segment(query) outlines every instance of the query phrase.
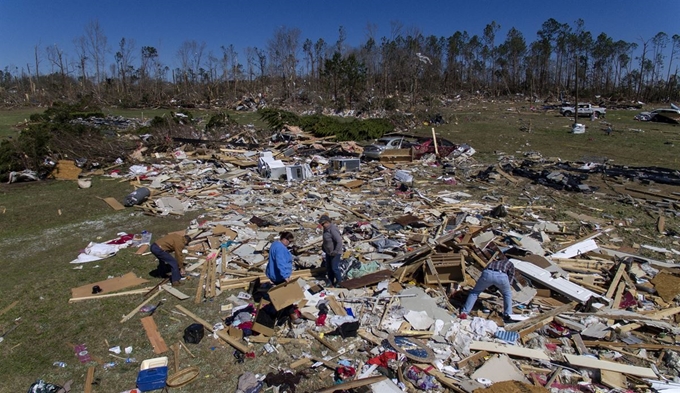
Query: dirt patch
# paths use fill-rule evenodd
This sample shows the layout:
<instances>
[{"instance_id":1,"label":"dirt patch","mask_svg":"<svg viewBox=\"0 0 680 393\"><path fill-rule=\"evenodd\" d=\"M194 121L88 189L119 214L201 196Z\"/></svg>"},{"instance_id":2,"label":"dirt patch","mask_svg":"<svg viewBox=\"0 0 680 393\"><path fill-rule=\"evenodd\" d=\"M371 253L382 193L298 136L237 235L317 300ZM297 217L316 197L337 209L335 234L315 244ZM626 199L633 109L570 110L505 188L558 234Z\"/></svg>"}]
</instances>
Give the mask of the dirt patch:
<instances>
[{"instance_id":1,"label":"dirt patch","mask_svg":"<svg viewBox=\"0 0 680 393\"><path fill-rule=\"evenodd\" d=\"M549 392L549 390L543 387L536 386L527 384L517 381L506 381L495 383L490 387L483 389L478 389L473 392L480 393L542 393Z\"/></svg>"}]
</instances>

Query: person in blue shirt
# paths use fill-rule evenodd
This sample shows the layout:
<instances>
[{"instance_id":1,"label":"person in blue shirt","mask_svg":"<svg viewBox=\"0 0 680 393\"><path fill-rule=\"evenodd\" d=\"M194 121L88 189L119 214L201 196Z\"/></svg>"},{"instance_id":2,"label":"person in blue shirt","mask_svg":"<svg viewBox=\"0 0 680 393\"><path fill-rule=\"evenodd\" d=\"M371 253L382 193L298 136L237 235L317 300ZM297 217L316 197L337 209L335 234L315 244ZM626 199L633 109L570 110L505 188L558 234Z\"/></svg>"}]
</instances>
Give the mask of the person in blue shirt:
<instances>
[{"instance_id":1,"label":"person in blue shirt","mask_svg":"<svg viewBox=\"0 0 680 393\"><path fill-rule=\"evenodd\" d=\"M294 235L290 232L284 231L279 234L279 240L272 243L269 252L269 260L265 272L267 277L276 285L292 281L293 263L293 258L288 248L294 242ZM290 322L294 324L299 324L303 322L297 310L296 306L292 305L287 307L280 312L289 315Z\"/></svg>"},{"instance_id":2,"label":"person in blue shirt","mask_svg":"<svg viewBox=\"0 0 680 393\"><path fill-rule=\"evenodd\" d=\"M288 248L294 242L294 235L290 232L284 231L279 234L279 240L272 243L269 252L268 264L265 272L267 277L276 285L290 281L293 269L293 258Z\"/></svg>"}]
</instances>

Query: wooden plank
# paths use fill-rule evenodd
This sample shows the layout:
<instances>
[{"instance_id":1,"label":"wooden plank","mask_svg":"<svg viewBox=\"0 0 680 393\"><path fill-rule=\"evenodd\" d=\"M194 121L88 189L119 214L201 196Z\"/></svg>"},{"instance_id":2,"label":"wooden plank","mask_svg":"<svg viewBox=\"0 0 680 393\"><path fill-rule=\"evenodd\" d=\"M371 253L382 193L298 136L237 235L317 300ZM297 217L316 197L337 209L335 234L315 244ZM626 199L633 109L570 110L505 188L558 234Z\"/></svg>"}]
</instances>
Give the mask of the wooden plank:
<instances>
[{"instance_id":1,"label":"wooden plank","mask_svg":"<svg viewBox=\"0 0 680 393\"><path fill-rule=\"evenodd\" d=\"M307 333L312 336L318 341L325 346L334 352L338 352L339 348L338 347L316 333L311 330L307 330Z\"/></svg>"},{"instance_id":2,"label":"wooden plank","mask_svg":"<svg viewBox=\"0 0 680 393\"><path fill-rule=\"evenodd\" d=\"M658 311L645 315L653 319L659 320L666 317L672 316L676 314L680 313L680 307L672 307L674 308L670 308L663 310ZM0 312L0 315L2 315L2 312Z\"/></svg>"},{"instance_id":3,"label":"wooden plank","mask_svg":"<svg viewBox=\"0 0 680 393\"><path fill-rule=\"evenodd\" d=\"M371 273L361 277L349 280L345 280L340 283L340 286L347 289L355 289L364 287L376 284L384 280L388 279L392 277L392 270L382 270L377 272Z\"/></svg>"},{"instance_id":4,"label":"wooden plank","mask_svg":"<svg viewBox=\"0 0 680 393\"><path fill-rule=\"evenodd\" d=\"M95 366L91 366L89 367L88 368L86 378L84 386L84 392L87 393L92 393L92 387L94 380L94 378Z\"/></svg>"},{"instance_id":5,"label":"wooden plank","mask_svg":"<svg viewBox=\"0 0 680 393\"><path fill-rule=\"evenodd\" d=\"M627 390L627 385L625 376L621 373L609 370L600 370L601 382L604 385L614 389Z\"/></svg>"},{"instance_id":6,"label":"wooden plank","mask_svg":"<svg viewBox=\"0 0 680 393\"><path fill-rule=\"evenodd\" d=\"M359 379L335 385L316 391L318 393L332 393L336 391L344 391L377 383L387 379L387 377L381 375L381 376L370 377L362 379Z\"/></svg>"},{"instance_id":7,"label":"wooden plank","mask_svg":"<svg viewBox=\"0 0 680 393\"><path fill-rule=\"evenodd\" d=\"M201 273L198 282L197 289L195 294L194 303L199 304L202 302L204 293L204 285L206 281L207 273L208 269L209 269L208 265L210 264L210 259L208 258L201 268Z\"/></svg>"},{"instance_id":8,"label":"wooden plank","mask_svg":"<svg viewBox=\"0 0 680 393\"><path fill-rule=\"evenodd\" d=\"M117 211L122 210L126 209L125 208L119 201L112 197L103 198L103 200L112 208Z\"/></svg>"},{"instance_id":9,"label":"wooden plank","mask_svg":"<svg viewBox=\"0 0 680 393\"><path fill-rule=\"evenodd\" d=\"M588 353L587 347L585 345L580 334L573 334L571 338L575 345L578 353L580 354L578 355L583 355Z\"/></svg>"},{"instance_id":10,"label":"wooden plank","mask_svg":"<svg viewBox=\"0 0 680 393\"><path fill-rule=\"evenodd\" d=\"M311 365L312 361L310 358L304 357L295 361L289 365L289 368L293 370L304 365L305 366Z\"/></svg>"},{"instance_id":11,"label":"wooden plank","mask_svg":"<svg viewBox=\"0 0 680 393\"><path fill-rule=\"evenodd\" d=\"M123 323L133 317L141 308L152 300L161 293L161 290L157 290L152 296L148 297L145 301L140 304L133 310L128 314L122 318L120 322Z\"/></svg>"},{"instance_id":12,"label":"wooden plank","mask_svg":"<svg viewBox=\"0 0 680 393\"><path fill-rule=\"evenodd\" d=\"M0 311L0 316L4 314L10 310L14 307L20 302L18 301L14 301L14 302L4 308Z\"/></svg>"},{"instance_id":13,"label":"wooden plank","mask_svg":"<svg viewBox=\"0 0 680 393\"><path fill-rule=\"evenodd\" d=\"M605 295L608 299L611 299L615 292L617 288L622 275L625 271L626 266L624 265L626 264L621 263L618 268L616 273L615 274Z\"/></svg>"},{"instance_id":14,"label":"wooden plank","mask_svg":"<svg viewBox=\"0 0 680 393\"><path fill-rule=\"evenodd\" d=\"M338 302L334 296L330 296L325 298L328 299L328 303L331 309L336 315L341 316L347 316L347 312L346 311Z\"/></svg>"},{"instance_id":15,"label":"wooden plank","mask_svg":"<svg viewBox=\"0 0 680 393\"><path fill-rule=\"evenodd\" d=\"M514 346L503 345L490 342L473 341L470 346L470 350L478 350L496 353L502 353L515 356L537 359L550 360L550 359L543 351L532 349Z\"/></svg>"},{"instance_id":16,"label":"wooden plank","mask_svg":"<svg viewBox=\"0 0 680 393\"><path fill-rule=\"evenodd\" d=\"M536 324L565 312L572 310L576 306L577 302L573 301L572 302L556 308L550 311L540 314L534 316L526 320L503 327L508 331L518 331Z\"/></svg>"},{"instance_id":17,"label":"wooden plank","mask_svg":"<svg viewBox=\"0 0 680 393\"><path fill-rule=\"evenodd\" d=\"M220 338L236 349L244 353L249 352L249 348L244 344L231 337L224 330L220 330L214 333ZM202 319L184 307L180 305L176 305L175 307L198 323L202 324L209 332L213 333L213 325Z\"/></svg>"},{"instance_id":18,"label":"wooden plank","mask_svg":"<svg viewBox=\"0 0 680 393\"><path fill-rule=\"evenodd\" d=\"M141 318L141 322L146 332L147 336L151 343L155 354L161 354L167 352L168 348L164 340L160 334L157 327L152 315L147 317Z\"/></svg>"},{"instance_id":19,"label":"wooden plank","mask_svg":"<svg viewBox=\"0 0 680 393\"><path fill-rule=\"evenodd\" d=\"M490 354L486 351L481 351L473 354L465 358L464 358L457 362L457 366L460 370L461 369L465 367L470 363L474 363L482 359L488 355Z\"/></svg>"},{"instance_id":20,"label":"wooden plank","mask_svg":"<svg viewBox=\"0 0 680 393\"><path fill-rule=\"evenodd\" d=\"M428 364L415 364L413 365L425 372L426 374L434 376L440 383L453 391L457 393L465 393L467 392L457 385L457 381L453 379L448 377L444 374L432 366Z\"/></svg>"},{"instance_id":21,"label":"wooden plank","mask_svg":"<svg viewBox=\"0 0 680 393\"><path fill-rule=\"evenodd\" d=\"M163 289L175 297L180 300L185 300L189 298L190 298L190 296L185 294L174 287L168 284L166 284L161 286Z\"/></svg>"},{"instance_id":22,"label":"wooden plank","mask_svg":"<svg viewBox=\"0 0 680 393\"><path fill-rule=\"evenodd\" d=\"M658 377L651 368L647 368L627 365L618 363L600 360L585 356L580 356L567 354L563 354L566 360L572 365L582 367L604 370L614 371L626 374L647 378L657 379Z\"/></svg>"},{"instance_id":23,"label":"wooden plank","mask_svg":"<svg viewBox=\"0 0 680 393\"><path fill-rule=\"evenodd\" d=\"M105 298L123 296L139 294L145 294L154 287L146 287L143 288L127 291L107 294L101 295L100 294L75 298L70 298L68 303L72 303L85 300L92 300L94 299Z\"/></svg>"},{"instance_id":24,"label":"wooden plank","mask_svg":"<svg viewBox=\"0 0 680 393\"><path fill-rule=\"evenodd\" d=\"M550 378L545 385L546 388L549 390L552 384L559 376L563 369L564 368L560 366L555 370Z\"/></svg>"},{"instance_id":25,"label":"wooden plank","mask_svg":"<svg viewBox=\"0 0 680 393\"><path fill-rule=\"evenodd\" d=\"M179 361L180 349L179 342L172 344L173 360L173 365L174 373L177 373L179 370L179 366L180 362Z\"/></svg>"},{"instance_id":26,"label":"wooden plank","mask_svg":"<svg viewBox=\"0 0 680 393\"><path fill-rule=\"evenodd\" d=\"M103 295L109 293L136 286L150 281L148 280L137 277L132 271L122 276L84 285L71 289L72 294L71 298L76 298L88 296L92 296L92 289L95 285L99 286L102 290L98 295Z\"/></svg>"}]
</instances>

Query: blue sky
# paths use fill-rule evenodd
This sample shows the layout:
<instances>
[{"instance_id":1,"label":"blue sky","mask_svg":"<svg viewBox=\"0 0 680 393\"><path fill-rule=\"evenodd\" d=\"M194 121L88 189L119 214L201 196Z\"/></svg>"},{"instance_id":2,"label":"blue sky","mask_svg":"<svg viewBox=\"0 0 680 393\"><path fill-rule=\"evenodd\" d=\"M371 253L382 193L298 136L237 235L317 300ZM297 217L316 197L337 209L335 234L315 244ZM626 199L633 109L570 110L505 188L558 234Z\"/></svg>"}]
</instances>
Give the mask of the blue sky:
<instances>
[{"instance_id":1,"label":"blue sky","mask_svg":"<svg viewBox=\"0 0 680 393\"><path fill-rule=\"evenodd\" d=\"M244 49L249 46L264 49L277 27L297 28L301 29L301 40L322 38L330 45L337 40L339 26L345 27L348 45L356 46L366 39L369 25L374 25L377 37L390 36L392 22L399 22L404 32L418 29L422 34L448 37L456 31L466 31L471 35L482 35L484 27L495 20L501 27L495 41L501 43L512 26L523 33L527 42L534 41L542 23L550 18L572 25L579 17L585 21L585 28L595 37L602 32L617 40L639 43L662 31L669 35L680 34L680 0L609 0L587 1L486 0L448 1L379 0L255 1L198 0L190 1L164 0L0 0L0 70L9 65L25 68L27 63L34 64L34 47L38 46L42 55L41 70L48 71L48 62L44 51L46 47L55 44L74 57L74 39L84 34L86 24L98 19L112 52L108 61L113 63L113 54L121 38L133 38L138 49L144 46L156 46L163 64L177 66L176 52L184 41L206 42L206 50L218 55L220 46L234 45L241 62L245 62Z\"/></svg>"}]
</instances>

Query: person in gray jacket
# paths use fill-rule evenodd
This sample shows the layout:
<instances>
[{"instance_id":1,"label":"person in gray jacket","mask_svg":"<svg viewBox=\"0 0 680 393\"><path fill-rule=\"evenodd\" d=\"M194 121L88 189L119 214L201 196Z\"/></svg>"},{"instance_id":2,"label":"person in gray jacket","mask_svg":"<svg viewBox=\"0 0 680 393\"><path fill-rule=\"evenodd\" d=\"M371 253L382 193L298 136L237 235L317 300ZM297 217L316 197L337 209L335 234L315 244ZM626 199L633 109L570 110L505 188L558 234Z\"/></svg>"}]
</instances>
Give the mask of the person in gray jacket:
<instances>
[{"instance_id":1,"label":"person in gray jacket","mask_svg":"<svg viewBox=\"0 0 680 393\"><path fill-rule=\"evenodd\" d=\"M325 261L329 285L337 287L339 286L342 280L342 274L340 270L340 263L342 252L343 241L338 227L332 223L328 215L322 215L319 219L319 223L323 228L322 250L325 254Z\"/></svg>"}]
</instances>

